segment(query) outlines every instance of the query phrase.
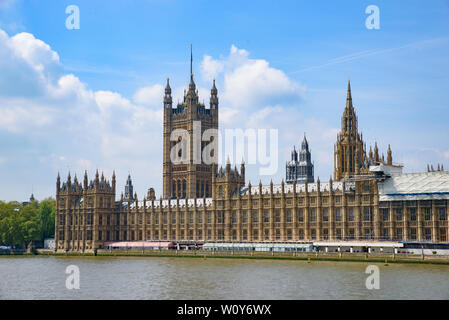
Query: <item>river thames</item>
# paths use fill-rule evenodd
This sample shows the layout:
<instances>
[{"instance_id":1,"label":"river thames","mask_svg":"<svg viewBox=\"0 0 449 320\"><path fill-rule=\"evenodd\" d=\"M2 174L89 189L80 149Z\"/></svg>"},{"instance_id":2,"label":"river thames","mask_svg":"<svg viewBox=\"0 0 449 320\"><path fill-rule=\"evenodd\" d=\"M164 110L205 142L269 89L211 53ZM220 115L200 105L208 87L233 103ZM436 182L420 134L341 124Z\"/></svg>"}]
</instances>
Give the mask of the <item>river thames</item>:
<instances>
[{"instance_id":1,"label":"river thames","mask_svg":"<svg viewBox=\"0 0 449 320\"><path fill-rule=\"evenodd\" d=\"M365 283L368 276L365 272L367 266L374 263L344 262L320 262L265 260L181 258L139 257L0 257L0 299L189 299L249 299L253 300L276 299L449 299L449 266L437 265L403 264L378 265L380 272L380 290L367 290ZM66 268L71 265L78 266L80 273L80 289L66 289Z\"/></svg>"}]
</instances>

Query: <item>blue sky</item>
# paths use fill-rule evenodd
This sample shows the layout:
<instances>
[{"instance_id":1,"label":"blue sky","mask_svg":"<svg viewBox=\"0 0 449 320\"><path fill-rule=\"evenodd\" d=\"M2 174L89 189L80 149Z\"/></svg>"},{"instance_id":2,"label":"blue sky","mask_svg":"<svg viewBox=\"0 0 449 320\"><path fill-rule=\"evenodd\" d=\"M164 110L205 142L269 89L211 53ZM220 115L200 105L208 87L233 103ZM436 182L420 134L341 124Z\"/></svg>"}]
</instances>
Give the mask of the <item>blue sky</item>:
<instances>
[{"instance_id":1,"label":"blue sky","mask_svg":"<svg viewBox=\"0 0 449 320\"><path fill-rule=\"evenodd\" d=\"M54 195L54 183L58 170L64 178L69 169L80 177L86 168L92 177L97 167L109 176L116 170L120 189L130 171L140 198L150 186L160 195L162 179L161 87L169 76L176 97L180 97L189 77L189 44L193 42L195 79L200 91L200 98L207 102L212 78L216 76L220 99L221 128L275 128L279 130L279 169L276 175L259 177L257 165L248 169L250 182L280 182L284 175L284 166L293 145L297 146L306 131L312 150L316 175L327 181L333 170L333 146L345 103L347 78L351 78L354 103L359 120L359 127L368 146L376 141L383 152L390 143L395 161L404 164L404 171L423 171L427 163L442 163L449 169L449 85L449 1L297 1L117 1L0 0L0 59L0 151L0 200L26 199L32 190L38 199ZM65 8L73 4L80 8L80 30L67 30ZM365 27L367 5L377 5L380 10L380 30L370 30Z\"/></svg>"}]
</instances>

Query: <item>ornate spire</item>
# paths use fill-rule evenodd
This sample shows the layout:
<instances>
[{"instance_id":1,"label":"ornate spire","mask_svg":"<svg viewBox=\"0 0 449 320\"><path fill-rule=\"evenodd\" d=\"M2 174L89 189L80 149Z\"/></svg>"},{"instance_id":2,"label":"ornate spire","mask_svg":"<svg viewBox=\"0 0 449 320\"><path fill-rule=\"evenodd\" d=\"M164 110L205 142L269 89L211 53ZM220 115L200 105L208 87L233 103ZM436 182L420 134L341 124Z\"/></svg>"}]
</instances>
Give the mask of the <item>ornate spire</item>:
<instances>
[{"instance_id":1,"label":"ornate spire","mask_svg":"<svg viewBox=\"0 0 449 320\"><path fill-rule=\"evenodd\" d=\"M198 97L195 83L193 77L193 61L192 44L191 46L191 54L190 73L190 81L188 90L185 96L185 101L189 102L190 104L194 104L198 102Z\"/></svg>"},{"instance_id":2,"label":"ornate spire","mask_svg":"<svg viewBox=\"0 0 449 320\"><path fill-rule=\"evenodd\" d=\"M388 165L392 165L392 152L389 144L387 152L387 163Z\"/></svg>"},{"instance_id":3,"label":"ornate spire","mask_svg":"<svg viewBox=\"0 0 449 320\"><path fill-rule=\"evenodd\" d=\"M125 199L128 200L134 200L133 197L133 186L131 178L131 175L129 174L126 182L125 189Z\"/></svg>"},{"instance_id":4,"label":"ornate spire","mask_svg":"<svg viewBox=\"0 0 449 320\"><path fill-rule=\"evenodd\" d=\"M213 81L213 85L211 90L210 103L210 108L213 109L217 109L218 107L218 102L219 104L218 97L218 91L215 84L215 78Z\"/></svg>"},{"instance_id":5,"label":"ornate spire","mask_svg":"<svg viewBox=\"0 0 449 320\"><path fill-rule=\"evenodd\" d=\"M167 78L167 82L165 90L164 103L164 104L166 108L171 108L172 104L171 88L169 82L169 78Z\"/></svg>"},{"instance_id":6,"label":"ornate spire","mask_svg":"<svg viewBox=\"0 0 449 320\"><path fill-rule=\"evenodd\" d=\"M87 170L86 169L84 175L84 179L83 184L85 189L87 190L88 186L88 177Z\"/></svg>"},{"instance_id":7,"label":"ornate spire","mask_svg":"<svg viewBox=\"0 0 449 320\"><path fill-rule=\"evenodd\" d=\"M348 109L352 109L353 111L352 97L351 90L350 81L348 78L347 98L346 105L347 110Z\"/></svg>"},{"instance_id":8,"label":"ornate spire","mask_svg":"<svg viewBox=\"0 0 449 320\"><path fill-rule=\"evenodd\" d=\"M296 162L297 160L298 162L298 154L296 150L295 145L291 153L291 160Z\"/></svg>"},{"instance_id":9,"label":"ornate spire","mask_svg":"<svg viewBox=\"0 0 449 320\"><path fill-rule=\"evenodd\" d=\"M306 138L306 133L304 133L304 137L302 143L302 150L308 150L309 148L308 142Z\"/></svg>"},{"instance_id":10,"label":"ornate spire","mask_svg":"<svg viewBox=\"0 0 449 320\"><path fill-rule=\"evenodd\" d=\"M375 142L374 151L374 160L376 163L379 162L379 150L377 144L377 142Z\"/></svg>"},{"instance_id":11,"label":"ornate spire","mask_svg":"<svg viewBox=\"0 0 449 320\"><path fill-rule=\"evenodd\" d=\"M60 178L59 170L58 172L56 186L57 193L59 192L60 186L60 180L61 182Z\"/></svg>"}]
</instances>

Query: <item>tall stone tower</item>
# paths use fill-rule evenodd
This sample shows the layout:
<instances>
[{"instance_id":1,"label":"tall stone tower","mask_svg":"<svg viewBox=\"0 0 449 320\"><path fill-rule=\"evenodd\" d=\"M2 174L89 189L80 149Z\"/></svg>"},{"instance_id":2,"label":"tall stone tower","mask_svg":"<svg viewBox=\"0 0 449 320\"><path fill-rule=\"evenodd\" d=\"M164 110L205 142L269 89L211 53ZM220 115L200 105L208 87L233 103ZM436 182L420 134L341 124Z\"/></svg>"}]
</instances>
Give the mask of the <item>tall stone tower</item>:
<instances>
[{"instance_id":1,"label":"tall stone tower","mask_svg":"<svg viewBox=\"0 0 449 320\"><path fill-rule=\"evenodd\" d=\"M182 103L178 103L177 107L173 108L170 84L168 78L165 90L164 104L163 155L163 198L181 198L210 197L212 193L212 185L213 165L216 161L218 149L208 152L213 161L204 161L203 150L211 150L211 144L218 145L218 139L207 134L203 136L204 131L215 128L218 133L218 93L214 79L210 97L210 107L206 108L204 104L199 102L198 91L195 84L192 70L193 56L191 50L190 73L190 80L188 91L184 91L184 98Z\"/></svg>"},{"instance_id":2,"label":"tall stone tower","mask_svg":"<svg viewBox=\"0 0 449 320\"><path fill-rule=\"evenodd\" d=\"M349 178L360 173L361 169L366 164L366 155L362 138L358 131L358 125L356 116L352 101L350 81L348 81L347 97L345 110L344 111L341 122L341 131L337 136L337 141L334 147L334 179L338 181L344 178Z\"/></svg>"}]
</instances>

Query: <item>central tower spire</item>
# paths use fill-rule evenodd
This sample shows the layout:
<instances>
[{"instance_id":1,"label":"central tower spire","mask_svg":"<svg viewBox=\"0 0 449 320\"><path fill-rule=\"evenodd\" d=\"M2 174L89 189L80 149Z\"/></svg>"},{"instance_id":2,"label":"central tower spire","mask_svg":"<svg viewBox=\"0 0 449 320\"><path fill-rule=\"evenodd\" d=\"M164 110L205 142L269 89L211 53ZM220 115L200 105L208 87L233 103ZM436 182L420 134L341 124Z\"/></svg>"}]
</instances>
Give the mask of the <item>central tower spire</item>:
<instances>
[{"instance_id":1,"label":"central tower spire","mask_svg":"<svg viewBox=\"0 0 449 320\"><path fill-rule=\"evenodd\" d=\"M334 180L339 180L343 178L349 178L358 173L359 175L364 154L363 142L358 130L357 119L352 100L350 80L348 78L347 97L346 104L341 123L341 131L338 135L334 153Z\"/></svg>"},{"instance_id":2,"label":"central tower spire","mask_svg":"<svg viewBox=\"0 0 449 320\"><path fill-rule=\"evenodd\" d=\"M349 78L348 80L347 97L346 108L351 109L353 109L352 98L350 82Z\"/></svg>"},{"instance_id":3,"label":"central tower spire","mask_svg":"<svg viewBox=\"0 0 449 320\"><path fill-rule=\"evenodd\" d=\"M196 103L198 99L196 90L196 86L193 77L193 54L192 43L191 46L191 51L190 70L190 80L189 87L186 98L188 98L185 100L189 100L191 101L190 103L192 104L192 101Z\"/></svg>"}]
</instances>

